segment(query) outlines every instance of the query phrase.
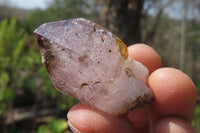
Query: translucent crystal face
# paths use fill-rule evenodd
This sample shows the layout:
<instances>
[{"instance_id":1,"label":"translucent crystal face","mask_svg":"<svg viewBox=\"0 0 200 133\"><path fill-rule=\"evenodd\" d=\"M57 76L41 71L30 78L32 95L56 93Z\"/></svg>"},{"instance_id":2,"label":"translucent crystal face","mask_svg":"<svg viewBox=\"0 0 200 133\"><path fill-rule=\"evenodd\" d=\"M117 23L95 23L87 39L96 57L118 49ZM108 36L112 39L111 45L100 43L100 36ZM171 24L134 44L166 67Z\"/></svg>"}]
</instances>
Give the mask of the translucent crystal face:
<instances>
[{"instance_id":1,"label":"translucent crystal face","mask_svg":"<svg viewBox=\"0 0 200 133\"><path fill-rule=\"evenodd\" d=\"M66 94L79 99L86 104L110 114L117 115L126 113L128 110L152 101L153 96L151 90L145 85L148 74L148 70L140 63L131 59L128 53L126 45L117 37L113 34L95 23L82 18L76 18L78 19L73 19L54 22L46 23L37 28L34 33L39 45L42 57L42 62L45 66L54 85L58 90Z\"/></svg>"}]
</instances>

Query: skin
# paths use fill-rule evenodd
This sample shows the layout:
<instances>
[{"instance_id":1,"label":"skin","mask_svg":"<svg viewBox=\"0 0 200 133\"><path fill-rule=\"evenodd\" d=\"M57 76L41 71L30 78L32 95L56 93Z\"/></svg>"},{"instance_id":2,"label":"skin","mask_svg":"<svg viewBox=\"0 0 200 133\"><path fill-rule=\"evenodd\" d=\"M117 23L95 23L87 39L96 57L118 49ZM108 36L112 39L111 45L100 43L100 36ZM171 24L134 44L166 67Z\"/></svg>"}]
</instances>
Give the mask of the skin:
<instances>
[{"instance_id":1,"label":"skin","mask_svg":"<svg viewBox=\"0 0 200 133\"><path fill-rule=\"evenodd\" d=\"M179 70L172 68L161 68L162 65L160 57L155 50L148 46L144 44L135 44L128 48L130 56L134 59L140 62L148 68L150 73L148 80L148 86L151 88L154 95L154 99L153 102L140 108L135 109L122 116L112 116L98 110L92 108L80 103L71 108L67 116L71 127L74 132L75 133L134 133L132 132L141 133L196 133L195 129L190 124L192 119L195 107L196 94L196 90L195 86L190 78L185 74Z\"/></svg>"}]
</instances>

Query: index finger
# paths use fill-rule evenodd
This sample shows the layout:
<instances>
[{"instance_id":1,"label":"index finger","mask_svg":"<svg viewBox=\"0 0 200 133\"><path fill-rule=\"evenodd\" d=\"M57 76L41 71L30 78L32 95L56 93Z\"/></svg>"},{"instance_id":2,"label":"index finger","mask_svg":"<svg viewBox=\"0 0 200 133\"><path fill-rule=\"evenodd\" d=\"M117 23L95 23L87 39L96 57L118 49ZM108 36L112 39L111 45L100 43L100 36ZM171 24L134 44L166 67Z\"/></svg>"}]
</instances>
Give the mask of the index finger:
<instances>
[{"instance_id":1,"label":"index finger","mask_svg":"<svg viewBox=\"0 0 200 133\"><path fill-rule=\"evenodd\" d=\"M128 51L130 56L137 61L141 62L142 64L148 68L149 72L150 73L151 73L155 70L161 67L162 65L161 57L158 54L154 49L147 45L143 44L135 44L133 45L128 47Z\"/></svg>"}]
</instances>

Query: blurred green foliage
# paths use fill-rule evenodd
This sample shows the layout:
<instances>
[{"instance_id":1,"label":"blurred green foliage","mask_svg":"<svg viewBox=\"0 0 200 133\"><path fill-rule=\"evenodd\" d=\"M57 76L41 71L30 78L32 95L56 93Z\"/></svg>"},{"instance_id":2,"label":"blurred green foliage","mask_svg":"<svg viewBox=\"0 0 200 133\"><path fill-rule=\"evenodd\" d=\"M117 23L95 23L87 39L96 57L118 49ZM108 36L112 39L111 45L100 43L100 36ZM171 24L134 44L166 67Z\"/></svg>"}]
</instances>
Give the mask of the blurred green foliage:
<instances>
[{"instance_id":1,"label":"blurred green foliage","mask_svg":"<svg viewBox=\"0 0 200 133\"><path fill-rule=\"evenodd\" d=\"M196 129L199 133L200 129L200 104L198 105L196 105L194 116L192 123L192 124Z\"/></svg>"},{"instance_id":2,"label":"blurred green foliage","mask_svg":"<svg viewBox=\"0 0 200 133\"><path fill-rule=\"evenodd\" d=\"M194 115L193 119L192 124L196 129L199 133L200 131L200 103L199 104L200 101L197 102L195 109ZM199 96L200 94L200 83L197 83L196 87L197 89L197 96Z\"/></svg>"},{"instance_id":3,"label":"blurred green foliage","mask_svg":"<svg viewBox=\"0 0 200 133\"><path fill-rule=\"evenodd\" d=\"M46 123L47 124L40 125L37 131L37 133L63 133L68 127L68 125L65 119L61 119L55 118L54 119Z\"/></svg>"},{"instance_id":4,"label":"blurred green foliage","mask_svg":"<svg viewBox=\"0 0 200 133\"><path fill-rule=\"evenodd\" d=\"M11 102L12 102L15 96L15 92L14 88L18 85L20 79L20 75L18 71L20 70L20 66L17 64L19 64L21 60L20 56L22 55L24 49L27 36L24 29L22 28L18 28L17 25L17 20L14 18L10 19L5 19L0 22L0 80L0 114L6 109L6 105Z\"/></svg>"}]
</instances>

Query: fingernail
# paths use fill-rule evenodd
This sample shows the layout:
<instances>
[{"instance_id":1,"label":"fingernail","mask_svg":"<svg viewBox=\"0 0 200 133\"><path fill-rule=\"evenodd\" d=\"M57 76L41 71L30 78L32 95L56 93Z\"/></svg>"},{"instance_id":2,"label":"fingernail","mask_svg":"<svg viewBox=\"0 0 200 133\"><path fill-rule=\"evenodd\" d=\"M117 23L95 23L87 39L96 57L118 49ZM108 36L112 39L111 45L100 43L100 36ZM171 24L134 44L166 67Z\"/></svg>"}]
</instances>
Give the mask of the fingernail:
<instances>
[{"instance_id":1,"label":"fingernail","mask_svg":"<svg viewBox=\"0 0 200 133\"><path fill-rule=\"evenodd\" d=\"M83 132L79 130L72 125L68 119L68 124L73 132L74 133L89 133L87 132Z\"/></svg>"}]
</instances>

